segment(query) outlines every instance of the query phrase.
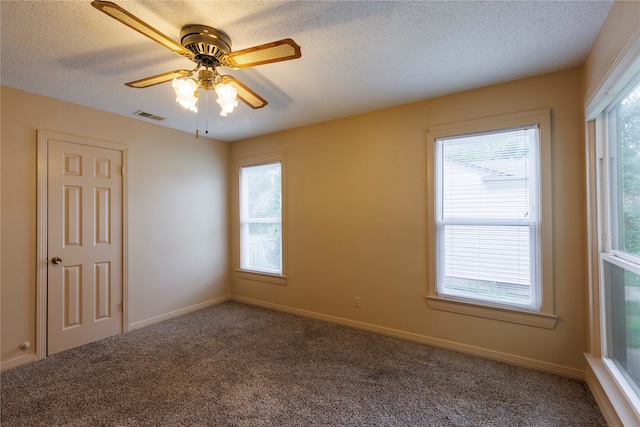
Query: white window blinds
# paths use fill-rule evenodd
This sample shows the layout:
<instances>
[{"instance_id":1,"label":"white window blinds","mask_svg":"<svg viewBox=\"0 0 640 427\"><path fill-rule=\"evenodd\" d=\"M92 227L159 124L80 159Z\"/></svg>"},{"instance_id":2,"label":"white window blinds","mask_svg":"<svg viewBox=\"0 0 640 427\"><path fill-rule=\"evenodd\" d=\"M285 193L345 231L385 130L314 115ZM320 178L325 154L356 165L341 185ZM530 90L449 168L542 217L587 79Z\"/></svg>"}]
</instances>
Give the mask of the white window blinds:
<instances>
[{"instance_id":1,"label":"white window blinds","mask_svg":"<svg viewBox=\"0 0 640 427\"><path fill-rule=\"evenodd\" d=\"M484 133L436 139L436 201L437 289L439 294L536 310L540 308L541 289L540 284L539 192L538 160L539 142L537 126L533 126Z\"/></svg>"},{"instance_id":2,"label":"white window blinds","mask_svg":"<svg viewBox=\"0 0 640 427\"><path fill-rule=\"evenodd\" d=\"M281 162L240 167L240 269L275 274L282 274L282 199Z\"/></svg>"}]
</instances>

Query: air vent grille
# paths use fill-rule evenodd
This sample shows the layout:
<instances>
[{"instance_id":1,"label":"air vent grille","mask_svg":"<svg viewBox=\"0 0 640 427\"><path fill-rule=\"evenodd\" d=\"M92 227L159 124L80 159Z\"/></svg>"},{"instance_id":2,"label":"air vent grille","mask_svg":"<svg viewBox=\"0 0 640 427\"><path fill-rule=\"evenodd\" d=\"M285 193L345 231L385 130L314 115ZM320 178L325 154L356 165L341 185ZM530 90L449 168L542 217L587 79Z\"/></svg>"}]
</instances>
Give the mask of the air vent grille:
<instances>
[{"instance_id":1,"label":"air vent grille","mask_svg":"<svg viewBox=\"0 0 640 427\"><path fill-rule=\"evenodd\" d=\"M139 110L133 113L133 115L135 115L139 116L158 121L164 120L166 118L159 116L147 112L141 111L143 110Z\"/></svg>"}]
</instances>

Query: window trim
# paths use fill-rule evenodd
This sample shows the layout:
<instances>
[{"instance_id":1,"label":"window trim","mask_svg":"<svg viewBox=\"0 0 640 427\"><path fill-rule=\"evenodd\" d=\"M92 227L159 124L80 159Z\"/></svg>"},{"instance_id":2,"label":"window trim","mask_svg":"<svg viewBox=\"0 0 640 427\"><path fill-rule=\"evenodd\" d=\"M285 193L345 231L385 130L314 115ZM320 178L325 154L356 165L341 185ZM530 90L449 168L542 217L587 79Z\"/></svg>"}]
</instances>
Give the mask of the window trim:
<instances>
[{"instance_id":1,"label":"window trim","mask_svg":"<svg viewBox=\"0 0 640 427\"><path fill-rule=\"evenodd\" d=\"M532 311L538 311L539 302L539 272L537 267L540 263L538 249L540 242L538 237L539 207L539 162L538 158L539 146L539 128L537 124L484 132L435 138L435 164L434 185L436 213L436 252L437 257L436 272L436 284L440 294L460 300ZM451 213L445 218L445 203L446 193L444 187L445 179L445 169L444 152L446 143L451 140L459 140L467 137L496 136L502 134L524 131L528 129L535 129L536 139L536 151L528 160L528 164L535 172L530 175L528 206L533 209L529 211L530 215L525 219L506 218L475 216L461 216ZM534 298L529 305L504 302L472 296L467 292L462 291L458 293L444 291L449 287L442 282L447 276L444 272L446 265L447 248L445 235L447 226L495 227L515 226L527 228L527 233L530 237L529 248L531 252L527 262L531 268L530 280L535 288Z\"/></svg>"},{"instance_id":2,"label":"window trim","mask_svg":"<svg viewBox=\"0 0 640 427\"><path fill-rule=\"evenodd\" d=\"M589 261L589 321L590 350L585 356L597 385L603 390L606 400L598 402L607 406L614 413L611 418L618 418L625 424L636 424L640 419L640 398L614 360L608 356L609 333L607 323L608 319L604 262L624 268L638 274L640 270L636 256L612 248L610 238L612 234L611 221L611 204L608 157L609 131L609 113L620 100L632 82L637 82L640 77L640 56L621 69L617 68L603 84L603 88L609 88L604 92L597 93L593 102L586 107L586 149L587 197ZM635 44L640 48L640 38Z\"/></svg>"},{"instance_id":3,"label":"window trim","mask_svg":"<svg viewBox=\"0 0 640 427\"><path fill-rule=\"evenodd\" d=\"M238 223L237 234L236 238L238 243L237 250L236 268L234 270L237 278L280 285L287 285L287 225L286 166L286 158L285 153L273 153L241 158L237 160L235 172L236 174L235 178L237 185L237 214L234 219ZM241 236L240 238L241 226L240 221L241 210L240 206L241 202L242 192L240 179L242 167L247 167L264 165L274 163L280 163L281 171L281 195L282 199L281 236L281 244L282 270L280 274L245 269L241 267Z\"/></svg>"},{"instance_id":4,"label":"window trim","mask_svg":"<svg viewBox=\"0 0 640 427\"><path fill-rule=\"evenodd\" d=\"M601 286L601 254L605 246L603 240L604 235L609 230L602 230L602 224L609 219L603 209L603 199L608 198L606 188L599 192L601 160L603 156L603 143L606 132L603 125L603 114L622 90L640 70L640 31L636 30L628 39L617 55L613 57L597 82L591 94L585 101L584 107L585 117L585 155L587 196L586 203L587 215L589 278L589 352L584 354L589 366L587 373L587 383L592 391L608 422L612 424L629 425L638 425L640 421L640 399L629 389L614 363L604 357L606 343L604 295Z\"/></svg>"},{"instance_id":5,"label":"window trim","mask_svg":"<svg viewBox=\"0 0 640 427\"><path fill-rule=\"evenodd\" d=\"M554 312L553 247L552 242L552 212L551 124L551 108L534 110L435 126L429 127L427 138L427 193L427 222L428 226L427 245L428 282L426 300L429 308L439 310L554 330L558 317ZM435 186L435 141L440 138L519 127L536 124L539 128L540 148L539 156L540 170L540 218L539 227L541 251L541 298L540 311L534 311L484 302L438 295L436 279L437 251L435 239L437 228L435 214L436 191Z\"/></svg>"}]
</instances>

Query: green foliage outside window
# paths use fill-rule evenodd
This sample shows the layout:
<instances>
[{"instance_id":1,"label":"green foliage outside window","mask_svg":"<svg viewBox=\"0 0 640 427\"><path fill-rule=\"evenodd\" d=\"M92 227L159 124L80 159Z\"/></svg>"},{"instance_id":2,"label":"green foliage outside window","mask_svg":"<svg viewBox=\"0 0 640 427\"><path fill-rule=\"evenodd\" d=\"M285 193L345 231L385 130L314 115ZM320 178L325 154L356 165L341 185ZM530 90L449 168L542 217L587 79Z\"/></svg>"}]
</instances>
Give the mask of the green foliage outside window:
<instances>
[{"instance_id":1,"label":"green foliage outside window","mask_svg":"<svg viewBox=\"0 0 640 427\"><path fill-rule=\"evenodd\" d=\"M621 102L618 111L618 117L620 145L619 152L621 156L621 182L622 186L621 197L623 221L622 228L623 251L640 257L640 84ZM640 283L634 283L637 287Z\"/></svg>"}]
</instances>

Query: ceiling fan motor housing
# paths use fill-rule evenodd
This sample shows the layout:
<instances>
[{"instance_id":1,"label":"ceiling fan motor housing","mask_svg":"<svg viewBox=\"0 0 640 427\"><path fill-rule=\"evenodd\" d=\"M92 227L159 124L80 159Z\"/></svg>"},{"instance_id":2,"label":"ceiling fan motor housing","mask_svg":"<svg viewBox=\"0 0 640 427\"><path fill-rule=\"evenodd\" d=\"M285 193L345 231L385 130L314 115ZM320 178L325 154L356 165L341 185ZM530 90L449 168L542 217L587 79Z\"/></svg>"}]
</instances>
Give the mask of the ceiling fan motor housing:
<instances>
[{"instance_id":1,"label":"ceiling fan motor housing","mask_svg":"<svg viewBox=\"0 0 640 427\"><path fill-rule=\"evenodd\" d=\"M222 58L231 52L231 39L227 34L220 30L204 25L193 24L184 26L181 31L181 45L196 55L192 58L200 65L205 67L214 68L222 63Z\"/></svg>"}]
</instances>

